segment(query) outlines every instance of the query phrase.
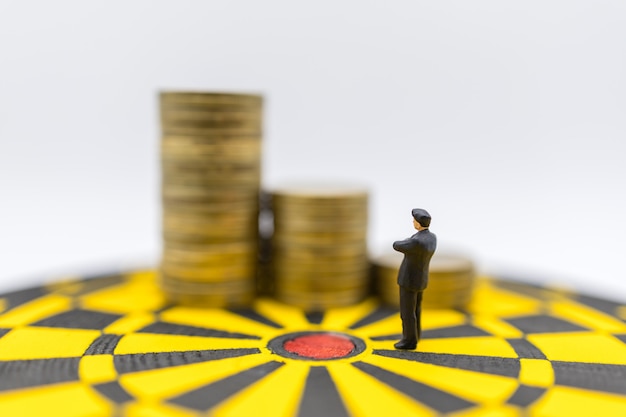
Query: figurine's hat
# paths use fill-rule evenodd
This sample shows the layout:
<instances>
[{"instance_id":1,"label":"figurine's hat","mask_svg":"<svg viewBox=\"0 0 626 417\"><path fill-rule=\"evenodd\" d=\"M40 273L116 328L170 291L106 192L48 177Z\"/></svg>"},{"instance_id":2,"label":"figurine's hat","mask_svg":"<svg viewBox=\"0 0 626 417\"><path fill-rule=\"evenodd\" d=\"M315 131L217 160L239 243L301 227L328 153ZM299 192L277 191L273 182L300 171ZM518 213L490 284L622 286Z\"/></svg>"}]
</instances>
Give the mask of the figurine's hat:
<instances>
[{"instance_id":1,"label":"figurine's hat","mask_svg":"<svg viewBox=\"0 0 626 417\"><path fill-rule=\"evenodd\" d=\"M426 210L418 208L416 208L412 210L412 215L414 219L424 227L429 227L431 219L430 215Z\"/></svg>"}]
</instances>

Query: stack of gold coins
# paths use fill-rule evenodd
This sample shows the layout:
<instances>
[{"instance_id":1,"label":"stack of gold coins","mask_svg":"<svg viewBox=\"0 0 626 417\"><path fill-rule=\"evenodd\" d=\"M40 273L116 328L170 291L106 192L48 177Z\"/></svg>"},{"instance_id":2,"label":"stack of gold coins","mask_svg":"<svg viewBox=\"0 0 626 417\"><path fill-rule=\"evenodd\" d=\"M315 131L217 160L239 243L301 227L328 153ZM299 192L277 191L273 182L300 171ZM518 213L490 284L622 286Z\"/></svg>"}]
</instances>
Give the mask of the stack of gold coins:
<instances>
[{"instance_id":1,"label":"stack of gold coins","mask_svg":"<svg viewBox=\"0 0 626 417\"><path fill-rule=\"evenodd\" d=\"M430 263L428 286L424 292L422 306L426 308L465 308L471 300L473 286L475 281L475 268L472 260L462 255L450 254L440 254L436 251ZM399 288L397 282L398 271L404 255L398 252L391 252L377 258L373 262L378 293L385 303L395 306L399 306Z\"/></svg>"},{"instance_id":2,"label":"stack of gold coins","mask_svg":"<svg viewBox=\"0 0 626 417\"><path fill-rule=\"evenodd\" d=\"M303 184L280 188L273 191L274 234L272 240L272 267L274 295L281 301L311 311L334 307L349 305L359 301L367 294L369 287L369 266L367 252L368 195L364 188L337 186L320 186Z\"/></svg>"},{"instance_id":3,"label":"stack of gold coins","mask_svg":"<svg viewBox=\"0 0 626 417\"><path fill-rule=\"evenodd\" d=\"M247 305L254 298L258 248L258 204L259 199L262 123L262 97L254 95L206 93L163 92L160 96L162 137L161 146L163 221L162 226L164 240L160 280L163 289L172 301L216 307Z\"/></svg>"}]
</instances>

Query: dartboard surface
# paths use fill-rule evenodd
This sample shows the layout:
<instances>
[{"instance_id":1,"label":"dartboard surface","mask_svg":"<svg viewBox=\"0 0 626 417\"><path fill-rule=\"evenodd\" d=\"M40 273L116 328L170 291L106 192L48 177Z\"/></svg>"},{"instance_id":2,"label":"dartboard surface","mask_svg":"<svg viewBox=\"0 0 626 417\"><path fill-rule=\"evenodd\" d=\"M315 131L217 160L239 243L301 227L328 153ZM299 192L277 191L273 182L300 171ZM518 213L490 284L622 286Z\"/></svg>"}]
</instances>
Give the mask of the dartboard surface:
<instances>
[{"instance_id":1,"label":"dartboard surface","mask_svg":"<svg viewBox=\"0 0 626 417\"><path fill-rule=\"evenodd\" d=\"M626 305L584 295L484 277L479 280L472 303L467 310L426 310L423 314L423 338L416 351L396 351L392 344L399 339L401 323L397 310L379 305L374 298L354 306L312 314L268 299L259 299L250 310L203 309L169 305L155 283L155 271L134 271L84 279L66 280L45 286L0 295L0 416L238 416L459 416L626 416Z\"/></svg>"}]
</instances>

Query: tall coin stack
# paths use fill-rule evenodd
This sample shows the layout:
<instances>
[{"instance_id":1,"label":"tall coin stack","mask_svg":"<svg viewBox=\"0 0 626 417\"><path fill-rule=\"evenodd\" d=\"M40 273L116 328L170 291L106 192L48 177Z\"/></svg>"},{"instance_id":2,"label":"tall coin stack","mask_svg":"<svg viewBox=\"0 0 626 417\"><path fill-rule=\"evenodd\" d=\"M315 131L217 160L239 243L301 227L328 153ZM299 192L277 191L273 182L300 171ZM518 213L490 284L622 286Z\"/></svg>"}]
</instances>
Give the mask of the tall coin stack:
<instances>
[{"instance_id":1,"label":"tall coin stack","mask_svg":"<svg viewBox=\"0 0 626 417\"><path fill-rule=\"evenodd\" d=\"M164 92L159 95L162 133L161 150L163 215L162 226L164 242L160 274L162 287L171 300L182 303L218 307L248 305L254 297L258 247L258 209L259 199L262 125L262 97L254 95L207 93Z\"/></svg>"},{"instance_id":2,"label":"tall coin stack","mask_svg":"<svg viewBox=\"0 0 626 417\"><path fill-rule=\"evenodd\" d=\"M274 281L274 295L281 301L311 311L319 311L328 308L350 305L361 300L367 294L370 282L367 249L368 193L363 188L302 185L273 190L274 232L272 240L272 270Z\"/></svg>"},{"instance_id":3,"label":"tall coin stack","mask_svg":"<svg viewBox=\"0 0 626 417\"><path fill-rule=\"evenodd\" d=\"M422 306L426 308L440 309L449 308L463 308L467 306L471 299L476 274L473 262L465 256L452 254L441 254L436 251L430 263L428 286L424 292ZM399 288L397 282L398 271L404 255L398 252L391 252L374 260L374 264L378 293L385 303L394 306L399 306Z\"/></svg>"}]
</instances>

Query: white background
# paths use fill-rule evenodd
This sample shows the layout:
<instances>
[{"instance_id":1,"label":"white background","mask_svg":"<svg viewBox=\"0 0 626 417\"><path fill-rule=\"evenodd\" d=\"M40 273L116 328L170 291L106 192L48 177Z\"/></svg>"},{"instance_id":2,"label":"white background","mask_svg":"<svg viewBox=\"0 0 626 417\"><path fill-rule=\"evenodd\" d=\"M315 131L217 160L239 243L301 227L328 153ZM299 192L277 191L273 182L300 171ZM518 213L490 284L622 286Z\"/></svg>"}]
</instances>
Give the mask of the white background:
<instances>
[{"instance_id":1,"label":"white background","mask_svg":"<svg viewBox=\"0 0 626 417\"><path fill-rule=\"evenodd\" d=\"M425 207L434 215L431 229L439 236L440 248L468 250L485 271L504 272L530 281L555 282L626 300L625 260L626 204L626 2L621 0L429 1L127 1L0 1L0 289L11 289L72 274L104 271L132 265L154 265L160 253L157 91L165 88L261 92L267 98L264 152L264 183L271 184L292 178L353 180L369 186L372 191L370 241L374 253L411 234L410 208Z\"/></svg>"}]
</instances>

